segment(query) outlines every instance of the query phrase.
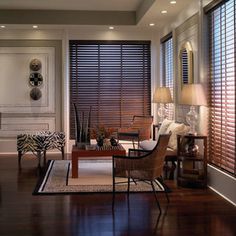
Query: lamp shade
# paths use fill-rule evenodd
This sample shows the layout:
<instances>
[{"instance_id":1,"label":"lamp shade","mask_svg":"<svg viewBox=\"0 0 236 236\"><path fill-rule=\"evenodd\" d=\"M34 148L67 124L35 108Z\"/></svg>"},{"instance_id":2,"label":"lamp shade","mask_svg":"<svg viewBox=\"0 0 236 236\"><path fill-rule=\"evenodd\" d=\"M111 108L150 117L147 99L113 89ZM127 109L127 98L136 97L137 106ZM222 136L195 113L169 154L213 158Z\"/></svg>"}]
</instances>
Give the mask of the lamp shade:
<instances>
[{"instance_id":1,"label":"lamp shade","mask_svg":"<svg viewBox=\"0 0 236 236\"><path fill-rule=\"evenodd\" d=\"M153 101L155 103L172 103L173 101L171 96L170 89L167 87L158 87L155 91Z\"/></svg>"},{"instance_id":2,"label":"lamp shade","mask_svg":"<svg viewBox=\"0 0 236 236\"><path fill-rule=\"evenodd\" d=\"M180 102L180 104L187 105L189 105L206 106L207 104L206 96L202 84L184 84L182 88Z\"/></svg>"}]
</instances>

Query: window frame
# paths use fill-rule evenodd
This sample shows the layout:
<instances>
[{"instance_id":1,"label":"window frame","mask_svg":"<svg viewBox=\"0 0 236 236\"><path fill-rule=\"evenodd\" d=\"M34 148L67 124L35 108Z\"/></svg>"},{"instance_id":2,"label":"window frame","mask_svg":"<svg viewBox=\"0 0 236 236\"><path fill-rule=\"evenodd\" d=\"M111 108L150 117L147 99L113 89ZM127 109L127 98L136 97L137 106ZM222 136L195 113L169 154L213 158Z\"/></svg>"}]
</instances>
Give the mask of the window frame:
<instances>
[{"instance_id":1,"label":"window frame","mask_svg":"<svg viewBox=\"0 0 236 236\"><path fill-rule=\"evenodd\" d=\"M171 32L165 36L160 40L161 48L161 85L170 88L171 95L174 102L174 56L173 43L173 39L172 32ZM174 109L174 105L173 103L171 104L165 104L165 107L167 111L167 118L173 121L175 113Z\"/></svg>"},{"instance_id":2,"label":"window frame","mask_svg":"<svg viewBox=\"0 0 236 236\"><path fill-rule=\"evenodd\" d=\"M229 1L216 1L209 5L204 10L208 17L209 29L209 96L210 104L209 137L209 163L231 175L236 176L236 155L235 151L236 141L235 107L236 87L235 89L236 81L235 75L236 67L236 30L235 23L236 19L235 15L236 11L236 0L227 0ZM231 1L234 9L226 10L227 4L231 5ZM234 33L233 35L229 24L232 24ZM234 17L232 21L228 21L230 17Z\"/></svg>"},{"instance_id":3,"label":"window frame","mask_svg":"<svg viewBox=\"0 0 236 236\"><path fill-rule=\"evenodd\" d=\"M109 128L114 128L127 127L131 122L134 115L151 115L151 41L137 41L83 40L69 40L70 60L70 120L70 138L74 140L75 134L75 123L73 103L76 103L79 111L89 110L89 105L92 105L92 115L91 120L92 128L94 129L100 126L105 126ZM93 99L96 103L85 101L90 99L89 93L93 94ZM85 79L90 80L90 84L86 84ZM82 102L79 96L83 96L84 104ZM96 79L99 88L95 87ZM82 83L85 83L82 92ZM73 87L77 87L77 93L75 90ZM96 89L100 92L95 91Z\"/></svg>"}]
</instances>

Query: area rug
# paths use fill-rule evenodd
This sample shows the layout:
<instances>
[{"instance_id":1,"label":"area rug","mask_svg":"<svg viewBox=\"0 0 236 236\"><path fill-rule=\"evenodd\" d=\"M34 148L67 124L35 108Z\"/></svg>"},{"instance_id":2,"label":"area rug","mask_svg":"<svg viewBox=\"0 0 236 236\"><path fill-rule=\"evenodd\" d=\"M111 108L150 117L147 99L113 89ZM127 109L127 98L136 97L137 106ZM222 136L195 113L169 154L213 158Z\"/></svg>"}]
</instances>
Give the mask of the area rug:
<instances>
[{"instance_id":1,"label":"area rug","mask_svg":"<svg viewBox=\"0 0 236 236\"><path fill-rule=\"evenodd\" d=\"M112 162L109 160L79 160L79 177L75 179L71 177L71 161L67 160L53 160L48 163L47 170L42 178L37 185L33 193L34 194L56 194L91 193L107 193L112 192ZM153 190L150 185L143 182L138 182L136 183L132 183L130 189L131 192L148 192ZM127 192L127 178L116 178L116 182L118 182L121 184L116 185L116 192ZM165 191L170 191L166 185L160 181L157 180L155 186L156 190L161 192Z\"/></svg>"}]
</instances>

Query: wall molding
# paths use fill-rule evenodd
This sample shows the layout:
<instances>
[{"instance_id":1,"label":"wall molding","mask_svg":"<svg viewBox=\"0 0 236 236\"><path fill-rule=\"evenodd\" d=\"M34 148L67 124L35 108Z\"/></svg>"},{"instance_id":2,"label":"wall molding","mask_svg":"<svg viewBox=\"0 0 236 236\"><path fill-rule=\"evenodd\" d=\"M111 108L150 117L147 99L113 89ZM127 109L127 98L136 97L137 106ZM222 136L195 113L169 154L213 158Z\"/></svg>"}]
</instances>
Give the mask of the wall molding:
<instances>
[{"instance_id":1,"label":"wall molding","mask_svg":"<svg viewBox=\"0 0 236 236\"><path fill-rule=\"evenodd\" d=\"M55 113L55 49L52 47L0 47L0 67L2 67L0 71L0 92L0 108L2 112L11 112L32 113L30 112L39 113ZM35 101L30 98L29 94L32 88L29 83L29 76L31 72L29 66L29 62L35 58L39 59L42 63L42 69L40 72L43 77L43 85L38 87L42 91L42 96L39 100Z\"/></svg>"},{"instance_id":2,"label":"wall molding","mask_svg":"<svg viewBox=\"0 0 236 236\"><path fill-rule=\"evenodd\" d=\"M44 101L31 101L30 105L26 103L19 103L16 98L15 102L7 103L6 99L3 105L0 99L0 112L2 112L2 117L3 125L0 131L0 140L1 138L0 147L1 153L12 153L16 151L16 135L19 133L24 133L26 132L33 133L40 130L45 129L52 131L63 131L62 120L62 63L62 39L56 39L52 38L48 39L40 39L45 32L39 31L33 33L29 31L25 31L26 39L21 39L23 35L11 37L8 39L0 39L0 47L1 49L5 48L16 53L15 55L23 55L22 49L26 49L27 54L32 51L38 56L42 56L42 60L46 61L47 66L43 68L44 70L44 83L41 88L47 95L47 99ZM4 93L8 93L6 97L17 92L20 88L20 86L14 86L16 87L15 91L10 91L13 89L5 89ZM27 81L25 85L27 87L26 91L27 100L31 89L31 88ZM30 72L28 61L25 66L27 73ZM36 39L30 39L26 37L31 36L39 35ZM25 73L25 80L28 80L29 75ZM0 75L3 73L1 69Z\"/></svg>"},{"instance_id":3,"label":"wall molding","mask_svg":"<svg viewBox=\"0 0 236 236\"><path fill-rule=\"evenodd\" d=\"M191 17L189 18L174 30L174 34L175 52L174 51L175 57L175 65L176 63L175 72L175 99L176 105L175 118L178 122L182 122L186 123L185 120L186 114L189 110L189 106L184 105L180 105L179 102L181 91L182 85L181 87L180 74L180 70L179 72L180 66L179 53L181 48L184 43L188 42L191 44L193 51L193 83L194 81L195 83L198 78L199 73L198 56L198 48L199 44L198 40L199 36L199 21L198 12Z\"/></svg>"},{"instance_id":4,"label":"wall molding","mask_svg":"<svg viewBox=\"0 0 236 236\"><path fill-rule=\"evenodd\" d=\"M46 130L55 131L55 117L13 117L7 118L2 118L2 122L0 132L0 136L3 138L12 138L16 137L16 135L23 133L33 134L37 132L38 131Z\"/></svg>"},{"instance_id":5,"label":"wall molding","mask_svg":"<svg viewBox=\"0 0 236 236\"><path fill-rule=\"evenodd\" d=\"M216 192L224 198L231 203L236 206L236 190L235 192L236 186L236 178L231 176L215 167L209 164L208 165L208 185L212 190Z\"/></svg>"},{"instance_id":6,"label":"wall molding","mask_svg":"<svg viewBox=\"0 0 236 236\"><path fill-rule=\"evenodd\" d=\"M175 29L176 36L178 37L178 35L179 35L190 28L195 25L198 25L199 22L198 13L195 14L191 17L189 18L183 23Z\"/></svg>"}]
</instances>

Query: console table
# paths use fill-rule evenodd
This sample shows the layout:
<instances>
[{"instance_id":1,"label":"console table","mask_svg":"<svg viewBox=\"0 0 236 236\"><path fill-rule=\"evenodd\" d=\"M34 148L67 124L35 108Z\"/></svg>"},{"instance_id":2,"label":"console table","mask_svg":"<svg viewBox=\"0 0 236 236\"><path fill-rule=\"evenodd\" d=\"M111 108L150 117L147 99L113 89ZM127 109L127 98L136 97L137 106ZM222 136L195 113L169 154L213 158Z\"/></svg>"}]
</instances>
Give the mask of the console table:
<instances>
[{"instance_id":1,"label":"console table","mask_svg":"<svg viewBox=\"0 0 236 236\"><path fill-rule=\"evenodd\" d=\"M72 153L71 157L72 161L72 178L78 178L78 158L81 157L100 157L105 156L122 155L122 156L126 155L126 151L122 145L120 144L117 145L119 146L115 146L114 148L98 148L94 150L89 150L78 148L77 146L73 145L72 149Z\"/></svg>"}]
</instances>

